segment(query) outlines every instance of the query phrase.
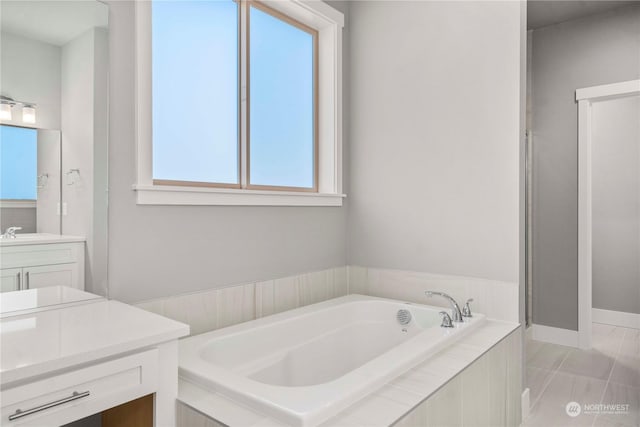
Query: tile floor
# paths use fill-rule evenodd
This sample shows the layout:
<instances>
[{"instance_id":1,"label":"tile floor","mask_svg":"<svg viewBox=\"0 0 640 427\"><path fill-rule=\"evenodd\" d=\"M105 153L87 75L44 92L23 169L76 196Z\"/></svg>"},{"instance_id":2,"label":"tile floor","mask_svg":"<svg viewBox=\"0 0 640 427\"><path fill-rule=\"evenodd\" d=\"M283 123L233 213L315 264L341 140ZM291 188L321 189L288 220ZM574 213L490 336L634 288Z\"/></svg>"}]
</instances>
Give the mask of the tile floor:
<instances>
[{"instance_id":1,"label":"tile floor","mask_svg":"<svg viewBox=\"0 0 640 427\"><path fill-rule=\"evenodd\" d=\"M640 427L640 330L593 323L593 349L588 351L531 340L527 341L526 354L527 359L526 372L527 385L530 389L530 399L531 409L529 417L523 422L523 427L556 427L575 426L606 427L621 426ZM628 404L628 410L624 413L587 413L585 405L591 404ZM582 405L582 413L572 418L566 414L566 405L570 402L576 402Z\"/></svg>"}]
</instances>

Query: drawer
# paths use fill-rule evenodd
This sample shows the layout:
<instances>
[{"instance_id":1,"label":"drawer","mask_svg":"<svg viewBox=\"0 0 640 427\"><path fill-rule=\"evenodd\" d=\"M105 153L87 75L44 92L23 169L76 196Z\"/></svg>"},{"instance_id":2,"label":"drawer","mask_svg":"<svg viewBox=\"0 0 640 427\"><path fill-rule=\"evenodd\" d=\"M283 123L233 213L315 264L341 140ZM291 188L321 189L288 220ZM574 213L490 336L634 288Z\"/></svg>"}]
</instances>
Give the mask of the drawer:
<instances>
[{"instance_id":1,"label":"drawer","mask_svg":"<svg viewBox=\"0 0 640 427\"><path fill-rule=\"evenodd\" d=\"M58 426L102 411L129 401L155 392L157 388L158 368L158 349L153 349L83 368L3 390L0 426Z\"/></svg>"},{"instance_id":2,"label":"drawer","mask_svg":"<svg viewBox=\"0 0 640 427\"><path fill-rule=\"evenodd\" d=\"M31 245L7 246L0 248L0 268L11 268L70 263L78 262L84 259L84 242L79 243L67 243L53 244Z\"/></svg>"}]
</instances>

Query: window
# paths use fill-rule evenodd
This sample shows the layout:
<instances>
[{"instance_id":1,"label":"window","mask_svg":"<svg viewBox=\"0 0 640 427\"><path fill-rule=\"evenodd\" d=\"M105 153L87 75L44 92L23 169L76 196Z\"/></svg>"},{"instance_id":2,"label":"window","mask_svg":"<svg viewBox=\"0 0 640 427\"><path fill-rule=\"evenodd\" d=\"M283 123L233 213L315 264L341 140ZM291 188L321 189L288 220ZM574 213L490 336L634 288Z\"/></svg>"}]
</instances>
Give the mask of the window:
<instances>
[{"instance_id":1,"label":"window","mask_svg":"<svg viewBox=\"0 0 640 427\"><path fill-rule=\"evenodd\" d=\"M37 200L37 129L0 125L0 200Z\"/></svg>"},{"instance_id":2,"label":"window","mask_svg":"<svg viewBox=\"0 0 640 427\"><path fill-rule=\"evenodd\" d=\"M152 6L152 20L153 66L152 73L153 95L153 180L160 184L216 183L220 185L238 186L239 182L238 115L238 5L230 0L218 1L153 1Z\"/></svg>"},{"instance_id":3,"label":"window","mask_svg":"<svg viewBox=\"0 0 640 427\"><path fill-rule=\"evenodd\" d=\"M178 0L155 0L151 2L136 2L137 54L137 126L138 175L135 187L139 204L212 204L341 205L340 69L342 14L321 2L300 3L291 1L219 0L202 1Z\"/></svg>"}]
</instances>

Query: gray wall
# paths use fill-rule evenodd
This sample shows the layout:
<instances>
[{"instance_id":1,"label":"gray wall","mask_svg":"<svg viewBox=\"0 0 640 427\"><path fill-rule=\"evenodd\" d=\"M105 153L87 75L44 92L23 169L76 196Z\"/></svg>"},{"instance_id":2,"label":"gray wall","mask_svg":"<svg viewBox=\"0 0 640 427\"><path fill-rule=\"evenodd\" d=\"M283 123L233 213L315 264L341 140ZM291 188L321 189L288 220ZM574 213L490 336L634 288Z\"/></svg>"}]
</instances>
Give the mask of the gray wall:
<instances>
[{"instance_id":1,"label":"gray wall","mask_svg":"<svg viewBox=\"0 0 640 427\"><path fill-rule=\"evenodd\" d=\"M625 312L640 313L640 95L594 103L592 109L592 172L593 268L593 308Z\"/></svg>"},{"instance_id":2,"label":"gray wall","mask_svg":"<svg viewBox=\"0 0 640 427\"><path fill-rule=\"evenodd\" d=\"M533 64L532 68L534 201L533 224L533 299L533 323L577 331L578 318L577 279L577 112L574 92L578 88L635 79L640 77L640 4L579 20L562 23L533 31Z\"/></svg>"},{"instance_id":3,"label":"gray wall","mask_svg":"<svg viewBox=\"0 0 640 427\"><path fill-rule=\"evenodd\" d=\"M37 215L36 208L0 208L0 229L4 232L9 227L17 226L22 228L19 233L36 233L36 217Z\"/></svg>"},{"instance_id":4,"label":"gray wall","mask_svg":"<svg viewBox=\"0 0 640 427\"><path fill-rule=\"evenodd\" d=\"M12 120L3 123L46 129L60 129L61 120L60 115L61 91L61 68L60 47L15 35L1 32L0 59L2 69L0 83L0 90L3 95L9 96L17 100L37 103L37 124L25 125L22 121L21 113L19 108L14 108Z\"/></svg>"},{"instance_id":5,"label":"gray wall","mask_svg":"<svg viewBox=\"0 0 640 427\"><path fill-rule=\"evenodd\" d=\"M344 265L346 261L346 208L266 207L217 207L137 206L132 185L135 181L134 48L134 2L110 0L109 43L110 52L109 195L109 291L111 297L127 302L132 302L210 288L286 276L292 274ZM346 3L331 4L346 10ZM344 71L348 75L348 61Z\"/></svg>"},{"instance_id":6,"label":"gray wall","mask_svg":"<svg viewBox=\"0 0 640 427\"><path fill-rule=\"evenodd\" d=\"M519 282L519 164L521 129L524 125L520 104L524 97L524 41L523 10L518 2L395 2L355 2L351 4L351 172L349 227L349 263L359 265L469 276L515 282Z\"/></svg>"}]
</instances>

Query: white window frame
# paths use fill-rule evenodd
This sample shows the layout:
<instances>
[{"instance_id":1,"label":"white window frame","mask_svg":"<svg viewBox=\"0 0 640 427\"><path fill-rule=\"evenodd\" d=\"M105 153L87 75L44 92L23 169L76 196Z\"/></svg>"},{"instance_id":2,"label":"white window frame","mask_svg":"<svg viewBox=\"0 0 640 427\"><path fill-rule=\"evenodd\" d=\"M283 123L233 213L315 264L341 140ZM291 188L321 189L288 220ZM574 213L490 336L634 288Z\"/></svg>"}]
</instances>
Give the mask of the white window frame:
<instances>
[{"instance_id":1,"label":"white window frame","mask_svg":"<svg viewBox=\"0 0 640 427\"><path fill-rule=\"evenodd\" d=\"M342 192L342 29L344 25L344 15L320 0L263 0L262 3L318 31L318 56L319 60L318 79L319 88L318 97L318 192L235 189L210 187L154 185L152 173L152 121L151 2L147 0L137 0L135 4L136 58L135 68L136 171L136 182L133 186L137 197L137 204L150 205L224 205L247 206L342 206L342 201L345 196Z\"/></svg>"}]
</instances>

